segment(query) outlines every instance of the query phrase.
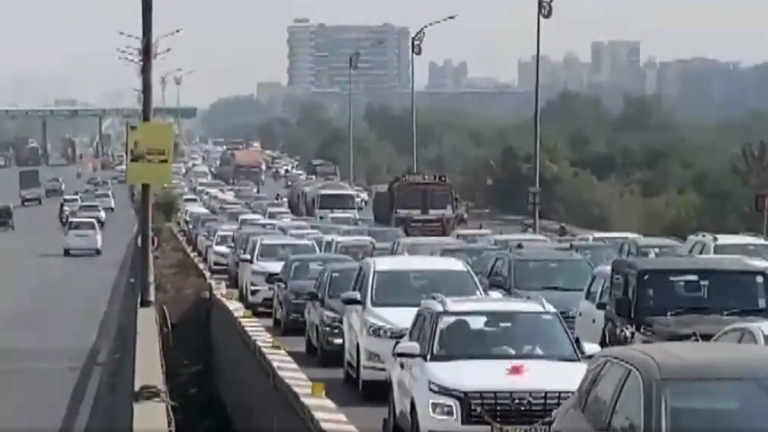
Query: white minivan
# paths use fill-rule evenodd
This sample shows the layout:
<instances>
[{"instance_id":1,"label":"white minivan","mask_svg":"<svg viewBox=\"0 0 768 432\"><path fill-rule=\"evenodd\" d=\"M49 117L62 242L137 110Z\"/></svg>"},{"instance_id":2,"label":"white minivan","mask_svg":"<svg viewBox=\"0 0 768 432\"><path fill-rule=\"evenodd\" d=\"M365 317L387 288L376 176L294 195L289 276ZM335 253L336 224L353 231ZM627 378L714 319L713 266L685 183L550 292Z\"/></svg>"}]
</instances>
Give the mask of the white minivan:
<instances>
[{"instance_id":1,"label":"white minivan","mask_svg":"<svg viewBox=\"0 0 768 432\"><path fill-rule=\"evenodd\" d=\"M604 321L605 309L609 295L610 284L611 266L607 265L603 265L594 269L592 276L584 289L583 295L578 307L575 324L575 336L579 337L583 342L588 342L596 344L600 343L604 330Z\"/></svg>"},{"instance_id":2,"label":"white minivan","mask_svg":"<svg viewBox=\"0 0 768 432\"><path fill-rule=\"evenodd\" d=\"M71 218L67 223L64 229L64 235L63 256L70 256L76 252L83 253L81 252L92 253L98 256L102 254L102 234L98 222L91 218Z\"/></svg>"}]
</instances>

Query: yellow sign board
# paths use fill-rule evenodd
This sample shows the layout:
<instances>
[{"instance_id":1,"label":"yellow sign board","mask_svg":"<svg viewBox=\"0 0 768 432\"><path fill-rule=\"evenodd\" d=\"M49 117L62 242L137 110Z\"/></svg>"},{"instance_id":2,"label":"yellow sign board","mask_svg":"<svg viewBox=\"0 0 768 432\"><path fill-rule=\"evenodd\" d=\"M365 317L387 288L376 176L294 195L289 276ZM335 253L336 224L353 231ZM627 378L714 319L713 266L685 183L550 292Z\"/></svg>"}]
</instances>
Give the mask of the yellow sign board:
<instances>
[{"instance_id":1,"label":"yellow sign board","mask_svg":"<svg viewBox=\"0 0 768 432\"><path fill-rule=\"evenodd\" d=\"M172 124L161 122L146 122L136 126L129 127L127 138L127 182L131 184L147 184L161 186L171 182L174 144L174 132Z\"/></svg>"}]
</instances>

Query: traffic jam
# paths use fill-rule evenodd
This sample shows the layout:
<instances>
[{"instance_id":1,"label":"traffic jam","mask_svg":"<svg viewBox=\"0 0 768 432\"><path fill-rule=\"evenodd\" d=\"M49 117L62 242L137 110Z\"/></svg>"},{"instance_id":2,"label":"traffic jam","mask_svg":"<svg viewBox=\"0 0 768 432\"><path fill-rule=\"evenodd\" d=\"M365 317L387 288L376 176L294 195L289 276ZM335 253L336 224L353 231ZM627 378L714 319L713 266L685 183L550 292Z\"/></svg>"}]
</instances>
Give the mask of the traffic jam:
<instances>
[{"instance_id":1,"label":"traffic jam","mask_svg":"<svg viewBox=\"0 0 768 432\"><path fill-rule=\"evenodd\" d=\"M301 169L298 161L284 154L241 145L198 144L187 147L183 162L174 166L175 181L166 187L179 199L178 227L189 246L250 312L269 321L275 335L303 335L304 351L321 368L341 368L344 382L363 400L386 401L386 417L380 420L383 431L479 432L600 431L768 431L768 368L766 287L768 239L756 233L693 233L685 239L646 236L630 232L531 233L525 227L500 229L479 227L464 215L456 193L445 176L409 175L366 189L340 181L338 167L327 161L311 160Z\"/></svg>"}]
</instances>

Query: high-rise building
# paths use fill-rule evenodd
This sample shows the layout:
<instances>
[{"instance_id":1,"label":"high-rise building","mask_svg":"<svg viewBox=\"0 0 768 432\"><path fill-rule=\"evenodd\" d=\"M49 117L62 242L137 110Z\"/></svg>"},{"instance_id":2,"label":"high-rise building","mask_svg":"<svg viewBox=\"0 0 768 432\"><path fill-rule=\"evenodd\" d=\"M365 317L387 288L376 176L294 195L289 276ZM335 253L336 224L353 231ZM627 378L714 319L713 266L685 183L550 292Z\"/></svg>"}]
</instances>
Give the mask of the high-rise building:
<instances>
[{"instance_id":1,"label":"high-rise building","mask_svg":"<svg viewBox=\"0 0 768 432\"><path fill-rule=\"evenodd\" d=\"M349 81L350 56L356 52L360 54L354 74L354 87L364 90L386 90L408 88L410 84L409 70L410 66L409 47L410 34L408 29L387 24L374 26L312 24L306 19L297 19L288 29L288 87L299 91L324 90L347 90Z\"/></svg>"},{"instance_id":2,"label":"high-rise building","mask_svg":"<svg viewBox=\"0 0 768 432\"><path fill-rule=\"evenodd\" d=\"M432 91L441 91L454 92L462 90L468 77L468 67L466 62L461 62L455 65L451 59L446 59L441 66L433 61L429 63L428 83L426 89Z\"/></svg>"}]
</instances>

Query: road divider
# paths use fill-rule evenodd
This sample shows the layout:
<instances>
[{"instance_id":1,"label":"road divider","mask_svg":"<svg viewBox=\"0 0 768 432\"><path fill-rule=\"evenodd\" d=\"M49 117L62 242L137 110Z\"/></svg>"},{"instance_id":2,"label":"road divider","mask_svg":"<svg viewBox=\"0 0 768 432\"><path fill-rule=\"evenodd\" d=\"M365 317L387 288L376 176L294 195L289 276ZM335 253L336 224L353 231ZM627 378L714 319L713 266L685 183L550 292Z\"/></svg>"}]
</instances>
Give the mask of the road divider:
<instances>
[{"instance_id":1,"label":"road divider","mask_svg":"<svg viewBox=\"0 0 768 432\"><path fill-rule=\"evenodd\" d=\"M322 432L357 432L358 430L326 395L323 383L311 381L275 338L246 309L241 303L228 298L225 282L214 277L207 269L205 263L188 245L183 234L173 225L175 236L208 282L211 305L210 319L214 372L219 395L224 402L235 428L242 432L253 430L259 426L273 430L286 430Z\"/></svg>"}]
</instances>

